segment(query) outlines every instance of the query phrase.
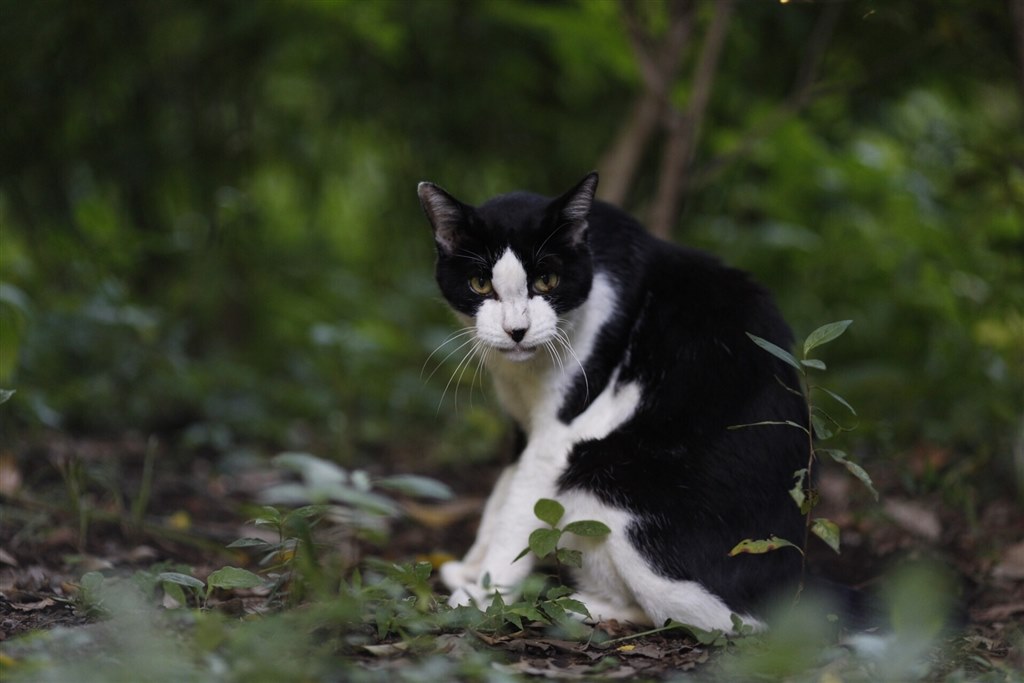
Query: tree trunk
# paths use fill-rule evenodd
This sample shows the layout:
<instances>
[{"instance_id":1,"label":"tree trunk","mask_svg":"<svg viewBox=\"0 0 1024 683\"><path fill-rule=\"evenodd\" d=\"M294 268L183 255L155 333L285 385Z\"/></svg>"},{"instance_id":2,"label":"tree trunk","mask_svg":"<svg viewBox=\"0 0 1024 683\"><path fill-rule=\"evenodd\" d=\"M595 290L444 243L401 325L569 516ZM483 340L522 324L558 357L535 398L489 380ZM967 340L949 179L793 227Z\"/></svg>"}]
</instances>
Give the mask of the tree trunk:
<instances>
[{"instance_id":1,"label":"tree trunk","mask_svg":"<svg viewBox=\"0 0 1024 683\"><path fill-rule=\"evenodd\" d=\"M668 106L668 93L678 74L684 50L692 30L694 6L691 0L673 0L669 6L669 27L663 36L655 38L644 24L640 12L642 5L639 0L622 0L622 12L644 86L628 118L616 136L611 148L602 156L599 166L601 177L598 193L600 199L620 205L625 202L644 153Z\"/></svg>"},{"instance_id":2,"label":"tree trunk","mask_svg":"<svg viewBox=\"0 0 1024 683\"><path fill-rule=\"evenodd\" d=\"M693 90L685 112L673 112L670 124L670 135L663 155L657 193L649 220L649 227L655 235L668 239L679 214L680 199L685 190L689 167L692 161L709 101L715 75L727 32L732 12L733 0L719 0L715 4L715 13L705 38L695 70Z\"/></svg>"}]
</instances>

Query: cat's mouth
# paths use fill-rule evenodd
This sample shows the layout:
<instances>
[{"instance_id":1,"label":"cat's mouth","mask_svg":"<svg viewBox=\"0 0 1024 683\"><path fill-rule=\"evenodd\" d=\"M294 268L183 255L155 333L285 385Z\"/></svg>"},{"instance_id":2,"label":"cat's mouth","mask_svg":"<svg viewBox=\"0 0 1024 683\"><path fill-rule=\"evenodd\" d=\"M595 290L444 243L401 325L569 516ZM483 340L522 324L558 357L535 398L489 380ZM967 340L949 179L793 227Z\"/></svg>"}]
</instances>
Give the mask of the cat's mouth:
<instances>
[{"instance_id":1,"label":"cat's mouth","mask_svg":"<svg viewBox=\"0 0 1024 683\"><path fill-rule=\"evenodd\" d=\"M510 348L505 348L499 349L502 354L506 359L514 361L524 361L533 357L536 353L538 347L534 346L526 346L521 344L517 344Z\"/></svg>"}]
</instances>

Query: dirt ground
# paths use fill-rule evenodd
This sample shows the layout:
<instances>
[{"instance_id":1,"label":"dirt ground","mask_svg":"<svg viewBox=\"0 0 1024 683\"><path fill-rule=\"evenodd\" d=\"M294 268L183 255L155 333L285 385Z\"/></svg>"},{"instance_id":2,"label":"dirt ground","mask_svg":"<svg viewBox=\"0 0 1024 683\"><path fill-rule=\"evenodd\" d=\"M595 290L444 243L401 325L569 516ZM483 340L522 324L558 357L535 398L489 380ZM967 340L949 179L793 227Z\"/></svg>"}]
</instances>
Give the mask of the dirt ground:
<instances>
[{"instance_id":1,"label":"dirt ground","mask_svg":"<svg viewBox=\"0 0 1024 683\"><path fill-rule=\"evenodd\" d=\"M76 581L88 570L126 572L168 561L190 566L199 577L229 561L240 565L247 558L224 547L244 534L244 523L259 492L281 477L260 458L199 456L182 459L160 449L144 510L132 509L139 497L146 454L154 447L136 435L106 440L72 438L53 433L15 451L0 451L0 643L37 630L86 625L91 620L74 608ZM964 624L959 657L1024 672L1024 652L1020 651L1024 616L1024 515L1019 504L1005 497L976 502L972 505L953 505L936 492L912 497L904 493L897 475L875 466L875 482L883 497L876 504L853 478L828 470L819 482L824 502L821 514L837 522L842 530L842 554L836 555L822 545L811 554L816 572L847 584L869 589L885 570L909 558L931 558L950 568L956 577ZM454 500L433 504L406 502L405 517L394 524L389 544L375 552L396 560L461 554L469 545L487 488L499 469L493 466L479 469L451 467L423 473L450 484L458 493ZM600 649L544 637L539 633L494 639L488 644L509 654L509 672L543 675L552 666L571 675L573 667L589 667ZM708 660L708 650L691 640L659 634L633 640L618 652L622 672L686 671ZM415 472L422 463L413 452L380 457L370 469L378 473ZM613 623L603 625L613 638L630 630ZM73 493L85 516L71 503Z\"/></svg>"}]
</instances>

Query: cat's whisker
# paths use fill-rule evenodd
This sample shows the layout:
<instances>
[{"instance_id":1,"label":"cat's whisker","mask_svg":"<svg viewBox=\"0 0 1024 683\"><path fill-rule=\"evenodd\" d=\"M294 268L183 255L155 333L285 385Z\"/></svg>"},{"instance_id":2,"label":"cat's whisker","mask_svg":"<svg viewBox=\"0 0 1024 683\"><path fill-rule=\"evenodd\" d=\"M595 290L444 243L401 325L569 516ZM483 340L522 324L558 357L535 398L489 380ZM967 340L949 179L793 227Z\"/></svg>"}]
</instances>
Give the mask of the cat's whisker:
<instances>
[{"instance_id":1,"label":"cat's whisker","mask_svg":"<svg viewBox=\"0 0 1024 683\"><path fill-rule=\"evenodd\" d=\"M467 360L471 358L481 343L479 340L475 338L460 345L460 349L464 347L468 344L472 343L473 345L468 352L466 352L453 371L443 391L438 404L437 412L439 412L447 393L453 382L459 374L460 369ZM457 399L458 387L456 384L456 390L455 394L456 400L456 411L457 409Z\"/></svg>"},{"instance_id":2,"label":"cat's whisker","mask_svg":"<svg viewBox=\"0 0 1024 683\"><path fill-rule=\"evenodd\" d=\"M435 347L427 357L421 367L420 378L423 379L423 374L427 365L434 356L444 347L450 343L462 337L475 333L475 328L471 327L467 327L457 330L450 334L439 344Z\"/></svg>"},{"instance_id":3,"label":"cat's whisker","mask_svg":"<svg viewBox=\"0 0 1024 683\"><path fill-rule=\"evenodd\" d=\"M466 346L474 341L473 337L461 343L450 352L441 360L424 381L429 381L439 369L445 365L450 358ZM442 346L447 343L454 341L460 336L464 336L460 333L443 343ZM471 333L476 331L472 329L466 330ZM422 376L422 369L421 371L421 378Z\"/></svg>"},{"instance_id":4,"label":"cat's whisker","mask_svg":"<svg viewBox=\"0 0 1024 683\"><path fill-rule=\"evenodd\" d=\"M555 337L562 345L579 367L585 383L585 397L584 402L589 401L589 382L585 368L572 347L571 339L569 338L568 333L561 329L556 327L555 333Z\"/></svg>"},{"instance_id":5,"label":"cat's whisker","mask_svg":"<svg viewBox=\"0 0 1024 683\"><path fill-rule=\"evenodd\" d=\"M555 345L556 339L549 340L544 343L545 350L546 350L554 363L558 366L560 375L564 375L565 371L564 362Z\"/></svg>"},{"instance_id":6,"label":"cat's whisker","mask_svg":"<svg viewBox=\"0 0 1024 683\"><path fill-rule=\"evenodd\" d=\"M481 349L483 343L477 342L472 348L460 364L462 368L458 381L455 388L454 406L456 411L458 410L458 392L463 380L465 374L472 363L474 357ZM471 393L470 404L472 408L472 384L470 389Z\"/></svg>"},{"instance_id":7,"label":"cat's whisker","mask_svg":"<svg viewBox=\"0 0 1024 683\"><path fill-rule=\"evenodd\" d=\"M564 370L557 354L554 350L552 340L547 340L541 345L547 353L552 362L552 365L557 365L561 374Z\"/></svg>"},{"instance_id":8,"label":"cat's whisker","mask_svg":"<svg viewBox=\"0 0 1024 683\"><path fill-rule=\"evenodd\" d=\"M478 375L480 378L481 393L484 393L484 380L482 370L484 362L491 348L485 346L478 357L477 363L471 383L470 390L470 398L471 408L473 405L473 391Z\"/></svg>"}]
</instances>

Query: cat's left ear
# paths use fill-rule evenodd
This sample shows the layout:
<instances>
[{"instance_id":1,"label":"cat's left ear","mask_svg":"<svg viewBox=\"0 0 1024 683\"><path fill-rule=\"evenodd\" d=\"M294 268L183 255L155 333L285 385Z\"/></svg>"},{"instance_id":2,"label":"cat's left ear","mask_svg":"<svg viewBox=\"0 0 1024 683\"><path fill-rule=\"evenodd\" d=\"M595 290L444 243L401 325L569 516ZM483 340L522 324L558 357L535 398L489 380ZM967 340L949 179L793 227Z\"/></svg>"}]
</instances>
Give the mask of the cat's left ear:
<instances>
[{"instance_id":1,"label":"cat's left ear","mask_svg":"<svg viewBox=\"0 0 1024 683\"><path fill-rule=\"evenodd\" d=\"M423 209L432 225L436 244L445 254L452 255L457 249L459 229L466 219L466 213L467 207L439 187L429 182L421 182L418 186L418 195Z\"/></svg>"},{"instance_id":2,"label":"cat's left ear","mask_svg":"<svg viewBox=\"0 0 1024 683\"><path fill-rule=\"evenodd\" d=\"M572 189L556 200L560 221L569 231L568 236L572 244L577 245L584 241L587 228L587 218L590 212L598 184L598 173L594 171L587 175Z\"/></svg>"}]
</instances>

